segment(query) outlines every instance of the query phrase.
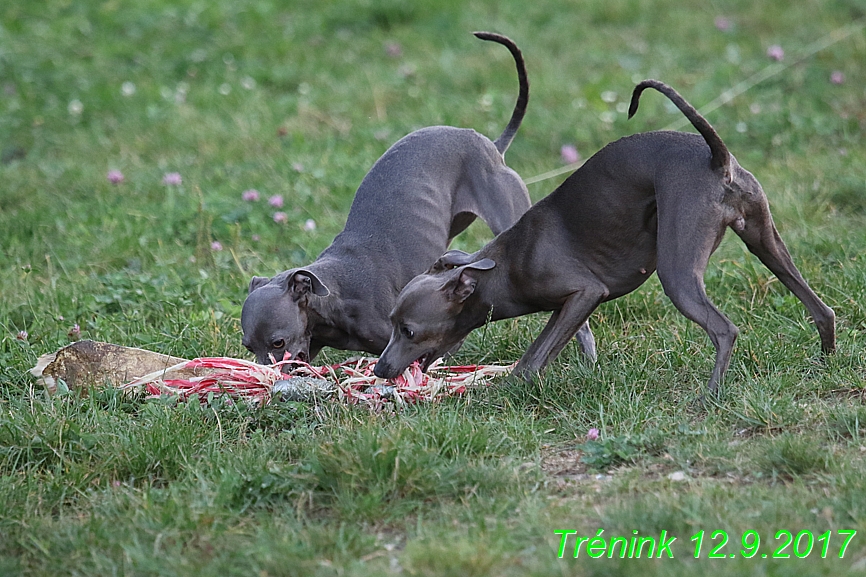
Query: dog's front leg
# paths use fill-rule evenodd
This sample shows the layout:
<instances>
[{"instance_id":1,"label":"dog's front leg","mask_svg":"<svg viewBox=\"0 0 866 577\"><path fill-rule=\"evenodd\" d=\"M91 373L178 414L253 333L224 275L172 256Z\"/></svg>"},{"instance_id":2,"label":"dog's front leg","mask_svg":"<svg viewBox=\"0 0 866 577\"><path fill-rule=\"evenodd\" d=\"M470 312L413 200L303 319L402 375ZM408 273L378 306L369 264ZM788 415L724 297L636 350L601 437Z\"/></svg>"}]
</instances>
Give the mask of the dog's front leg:
<instances>
[{"instance_id":1,"label":"dog's front leg","mask_svg":"<svg viewBox=\"0 0 866 577\"><path fill-rule=\"evenodd\" d=\"M588 319L580 327L577 331L574 337L577 340L580 351L590 365L594 365L597 360L597 352L595 338L590 328ZM551 316L542 332L527 351L528 354L536 344L543 341L548 333L554 326L558 317L559 311L555 311Z\"/></svg>"},{"instance_id":2,"label":"dog's front leg","mask_svg":"<svg viewBox=\"0 0 866 577\"><path fill-rule=\"evenodd\" d=\"M558 355L568 342L578 331L582 330L588 318L598 305L606 299L609 293L606 287L600 282L594 280L569 296L561 309L553 313L543 331L522 356L515 370L516 375L526 380L532 379L533 374L540 372ZM585 333L589 330L586 325Z\"/></svg>"}]
</instances>

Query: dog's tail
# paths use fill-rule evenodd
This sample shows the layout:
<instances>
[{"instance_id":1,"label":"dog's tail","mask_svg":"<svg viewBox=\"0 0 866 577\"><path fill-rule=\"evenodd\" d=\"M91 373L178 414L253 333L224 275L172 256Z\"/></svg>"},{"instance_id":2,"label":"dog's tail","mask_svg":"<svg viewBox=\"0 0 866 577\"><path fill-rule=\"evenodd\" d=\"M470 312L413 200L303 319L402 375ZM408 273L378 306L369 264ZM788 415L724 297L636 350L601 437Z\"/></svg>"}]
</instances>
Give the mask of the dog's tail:
<instances>
[{"instance_id":1,"label":"dog's tail","mask_svg":"<svg viewBox=\"0 0 866 577\"><path fill-rule=\"evenodd\" d=\"M503 132L494 142L497 149L503 155L509 147L521 124L526 112L529 95L529 83L526 72L524 60L521 52L515 43L506 36L488 32L474 32L475 36L480 39L497 42L507 47L514 58L517 70L519 83L519 92L517 101L510 120Z\"/></svg>"},{"instance_id":2,"label":"dog's tail","mask_svg":"<svg viewBox=\"0 0 866 577\"><path fill-rule=\"evenodd\" d=\"M712 170L723 169L726 182L730 182L732 177L730 168L731 162L730 154L726 146L716 131L704 117L676 91L669 86L659 81L650 79L641 82L634 88L628 113L628 118L632 117L637 111L641 93L647 88L652 88L660 92L669 98L686 117L704 138L711 150L711 166Z\"/></svg>"}]
</instances>

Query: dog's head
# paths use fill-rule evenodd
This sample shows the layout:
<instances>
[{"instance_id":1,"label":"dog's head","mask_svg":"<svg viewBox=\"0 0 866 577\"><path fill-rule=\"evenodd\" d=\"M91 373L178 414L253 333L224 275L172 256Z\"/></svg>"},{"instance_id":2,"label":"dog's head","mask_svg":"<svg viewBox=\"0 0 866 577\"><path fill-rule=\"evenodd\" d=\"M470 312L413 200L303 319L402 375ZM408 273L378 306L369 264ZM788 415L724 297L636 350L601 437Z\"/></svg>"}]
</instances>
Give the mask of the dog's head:
<instances>
[{"instance_id":1,"label":"dog's head","mask_svg":"<svg viewBox=\"0 0 866 577\"><path fill-rule=\"evenodd\" d=\"M243 335L242 344L256 356L257 362L267 364L282 360L287 351L292 359L308 361L311 336L308 320L310 295L327 296L330 290L310 271L302 269L294 269L280 274L271 279L264 277L253 277L250 283L249 292L242 309L241 320Z\"/></svg>"},{"instance_id":2,"label":"dog's head","mask_svg":"<svg viewBox=\"0 0 866 577\"><path fill-rule=\"evenodd\" d=\"M487 258L476 260L470 255L457 251L450 251L442 257L425 273L412 279L401 292L390 316L393 329L390 340L373 371L379 378L395 378L417 359L420 363L422 370L426 371L430 364L459 345L468 334L479 325L478 318L483 322L487 314L482 305L470 299L483 275L495 266L495 262Z\"/></svg>"}]
</instances>

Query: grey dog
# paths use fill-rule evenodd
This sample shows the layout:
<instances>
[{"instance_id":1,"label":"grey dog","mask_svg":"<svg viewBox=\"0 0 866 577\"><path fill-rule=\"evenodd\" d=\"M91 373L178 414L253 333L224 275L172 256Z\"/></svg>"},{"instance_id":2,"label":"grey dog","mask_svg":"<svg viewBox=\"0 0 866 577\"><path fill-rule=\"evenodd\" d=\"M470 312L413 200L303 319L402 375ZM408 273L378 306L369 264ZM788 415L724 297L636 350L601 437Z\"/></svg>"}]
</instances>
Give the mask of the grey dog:
<instances>
[{"instance_id":1,"label":"grey dog","mask_svg":"<svg viewBox=\"0 0 866 577\"><path fill-rule=\"evenodd\" d=\"M391 334L388 316L402 287L412 278L425 270L445 251L450 241L479 217L497 234L515 223L531 204L525 184L504 162L504 154L513 139L526 112L529 90L523 57L515 43L505 36L477 31L476 37L506 45L515 60L519 82L519 95L509 123L494 143L473 130L442 126L426 127L400 139L375 163L358 188L344 229L310 266L285 271L271 278L253 277L241 314L244 346L263 364L283 359L286 352L294 359L311 361L323 346L381 354Z\"/></svg>"},{"instance_id":2,"label":"grey dog","mask_svg":"<svg viewBox=\"0 0 866 577\"><path fill-rule=\"evenodd\" d=\"M738 330L708 299L702 279L709 259L729 226L755 255L803 302L816 324L825 354L835 350L835 314L809 287L796 268L774 224L765 193L753 175L739 165L711 125L672 88L650 79L635 86L628 117L636 112L641 91L652 87L669 98L701 134L661 131L631 135L605 146L549 195L534 205L517 223L472 256L455 250L445 254L424 274L407 283L392 313L393 336L374 370L377 377L392 378L418 358L424 369L486 321L509 318L539 311L553 311L547 325L518 362L515 372L527 379L551 362L599 304L638 289L656 269L665 292L681 313L708 332L717 354L707 390L715 392L728 367Z\"/></svg>"}]
</instances>

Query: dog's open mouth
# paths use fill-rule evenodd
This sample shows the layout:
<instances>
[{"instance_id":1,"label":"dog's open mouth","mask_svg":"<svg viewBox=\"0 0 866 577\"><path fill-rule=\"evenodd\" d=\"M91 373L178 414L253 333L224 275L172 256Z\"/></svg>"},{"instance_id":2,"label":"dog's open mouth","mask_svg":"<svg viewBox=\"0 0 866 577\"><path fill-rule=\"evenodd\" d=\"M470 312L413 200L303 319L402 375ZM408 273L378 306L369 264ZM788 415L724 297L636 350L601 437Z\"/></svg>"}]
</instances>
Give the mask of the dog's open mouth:
<instances>
[{"instance_id":1,"label":"dog's open mouth","mask_svg":"<svg viewBox=\"0 0 866 577\"><path fill-rule=\"evenodd\" d=\"M304 363L309 364L309 354L303 351L300 351L294 355L285 351L283 358L280 360L291 360L298 361ZM286 364L281 367L282 372L286 374L290 373L295 367L290 364ZM273 355L271 355L271 359L273 360Z\"/></svg>"},{"instance_id":2,"label":"dog's open mouth","mask_svg":"<svg viewBox=\"0 0 866 577\"><path fill-rule=\"evenodd\" d=\"M426 372L426 371L430 364L432 364L433 356L432 352L428 352L419 357L416 361L420 366L422 371Z\"/></svg>"}]
</instances>

